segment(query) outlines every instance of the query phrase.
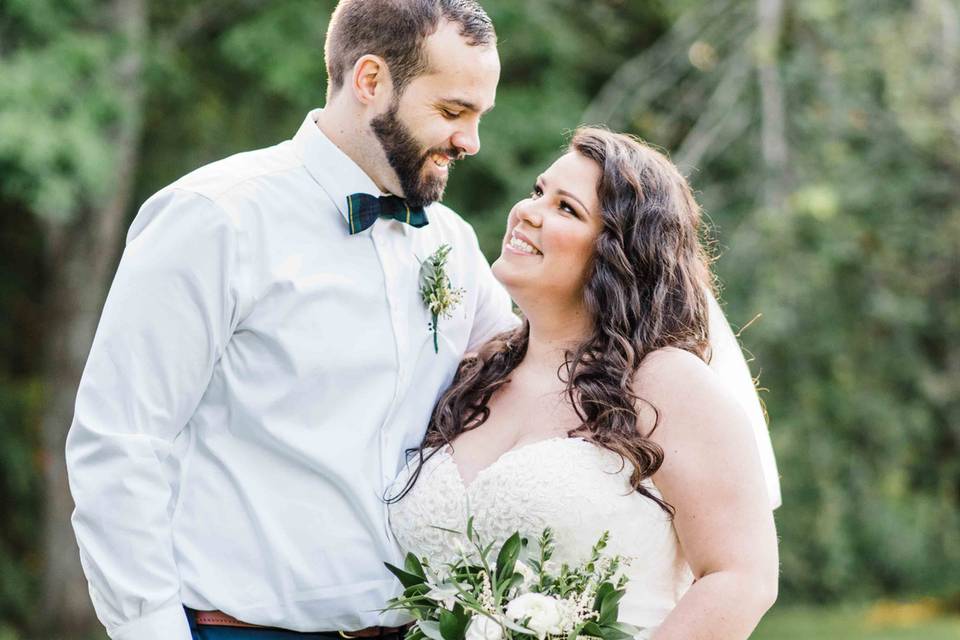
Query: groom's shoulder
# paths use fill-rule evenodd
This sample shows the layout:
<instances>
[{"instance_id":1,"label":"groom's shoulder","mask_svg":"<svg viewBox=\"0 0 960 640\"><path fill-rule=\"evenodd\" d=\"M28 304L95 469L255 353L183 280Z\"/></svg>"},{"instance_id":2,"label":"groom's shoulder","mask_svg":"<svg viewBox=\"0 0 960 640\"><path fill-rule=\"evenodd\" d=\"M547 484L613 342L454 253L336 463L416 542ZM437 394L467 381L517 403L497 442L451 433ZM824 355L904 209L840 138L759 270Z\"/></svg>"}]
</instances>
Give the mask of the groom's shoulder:
<instances>
[{"instance_id":1,"label":"groom's shoulder","mask_svg":"<svg viewBox=\"0 0 960 640\"><path fill-rule=\"evenodd\" d=\"M262 204L272 202L292 184L290 177L305 170L288 140L272 147L238 153L200 167L154 193L142 205L128 231L128 243L164 212L169 212L173 219L195 219L205 213L235 229L242 227L257 216L256 212Z\"/></svg>"},{"instance_id":2,"label":"groom's shoulder","mask_svg":"<svg viewBox=\"0 0 960 640\"><path fill-rule=\"evenodd\" d=\"M290 142L286 141L270 147L238 153L202 166L181 177L166 188L191 192L215 202L243 193L256 192L259 185L268 184L293 172L303 171L303 164L294 151Z\"/></svg>"}]
</instances>

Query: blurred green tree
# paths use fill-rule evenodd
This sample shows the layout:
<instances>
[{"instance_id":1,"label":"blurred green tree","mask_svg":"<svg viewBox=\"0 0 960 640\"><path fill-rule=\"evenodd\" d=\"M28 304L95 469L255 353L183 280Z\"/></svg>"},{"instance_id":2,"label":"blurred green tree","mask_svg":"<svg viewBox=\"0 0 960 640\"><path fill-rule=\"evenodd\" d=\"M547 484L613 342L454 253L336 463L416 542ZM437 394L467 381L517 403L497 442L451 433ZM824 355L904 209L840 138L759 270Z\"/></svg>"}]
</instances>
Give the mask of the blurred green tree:
<instances>
[{"instance_id":1,"label":"blurred green tree","mask_svg":"<svg viewBox=\"0 0 960 640\"><path fill-rule=\"evenodd\" d=\"M632 2L621 0L485 0L499 33L503 71L496 109L483 121L481 154L456 166L446 200L473 223L490 258L497 252L507 212L562 149L565 132L586 121L634 132L671 151L698 191L724 254L717 264L729 316L736 326L763 314L742 336L756 356L783 478L784 506L777 514L782 540L783 598L827 599L955 588L960 569L960 110L960 29L955 1L699 0ZM6 0L0 4L0 281L0 347L6 353L0 374L0 517L9 524L0 534L0 617L22 629L42 584L49 625L74 632L90 622L90 609L68 520L71 505L63 475L62 442L70 422L75 390L126 225L139 203L154 191L204 162L289 138L309 109L322 104L325 84L321 41L335 0L170 0Z\"/></svg>"},{"instance_id":2,"label":"blurred green tree","mask_svg":"<svg viewBox=\"0 0 960 640\"><path fill-rule=\"evenodd\" d=\"M43 350L34 366L44 380L40 425L44 490L41 552L47 621L63 630L90 627L91 610L69 525L71 506L62 454L65 434L72 415L73 395L90 342L129 201L138 159L144 88L140 78L143 64L142 46L146 33L146 6L142 0L95 3L82 2L7 2L0 27L0 78L0 162L4 176L2 196L35 215L42 237L42 264L48 275L45 294Z\"/></svg>"},{"instance_id":3,"label":"blurred green tree","mask_svg":"<svg viewBox=\"0 0 960 640\"><path fill-rule=\"evenodd\" d=\"M782 536L783 594L825 601L885 593L957 590L960 571L960 176L959 15L954 2L935 0L907 3L823 0L785 4L778 0L695 3L681 10L668 36L620 68L590 107L589 115L632 129L675 152L674 158L689 171L728 255L718 263L730 317L739 323L763 315L742 337L756 355L783 479L784 507L776 514Z\"/></svg>"}]
</instances>

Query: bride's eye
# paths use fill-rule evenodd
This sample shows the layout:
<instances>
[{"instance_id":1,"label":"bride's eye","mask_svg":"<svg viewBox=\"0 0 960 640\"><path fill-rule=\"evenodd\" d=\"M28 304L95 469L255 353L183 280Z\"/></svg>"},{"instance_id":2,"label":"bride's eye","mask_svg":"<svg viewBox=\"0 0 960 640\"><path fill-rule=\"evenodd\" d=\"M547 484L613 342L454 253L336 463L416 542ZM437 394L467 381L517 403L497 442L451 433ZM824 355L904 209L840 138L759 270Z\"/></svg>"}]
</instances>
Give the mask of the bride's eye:
<instances>
[{"instance_id":1,"label":"bride's eye","mask_svg":"<svg viewBox=\"0 0 960 640\"><path fill-rule=\"evenodd\" d=\"M530 193L530 197L534 199L538 198L542 195L542 191L540 187L536 184L533 189Z\"/></svg>"}]
</instances>

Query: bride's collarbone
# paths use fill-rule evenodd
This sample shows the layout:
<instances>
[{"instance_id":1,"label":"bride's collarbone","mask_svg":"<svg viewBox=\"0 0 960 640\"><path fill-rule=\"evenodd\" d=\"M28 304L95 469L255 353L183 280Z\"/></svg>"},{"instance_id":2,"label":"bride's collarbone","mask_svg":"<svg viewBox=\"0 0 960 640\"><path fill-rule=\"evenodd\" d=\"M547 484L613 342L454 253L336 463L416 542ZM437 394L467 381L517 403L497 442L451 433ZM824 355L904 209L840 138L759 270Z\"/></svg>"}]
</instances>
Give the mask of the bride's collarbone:
<instances>
[{"instance_id":1,"label":"bride's collarbone","mask_svg":"<svg viewBox=\"0 0 960 640\"><path fill-rule=\"evenodd\" d=\"M528 416L524 419L508 420L498 419L492 415L489 420L480 426L460 434L452 443L451 452L457 463L466 471L488 467L510 452L546 440L566 437L580 424L575 421L559 423L542 414Z\"/></svg>"},{"instance_id":2,"label":"bride's collarbone","mask_svg":"<svg viewBox=\"0 0 960 640\"><path fill-rule=\"evenodd\" d=\"M495 467L510 454L545 441L568 437L565 431L539 429L532 432L527 430L519 437L515 434L497 434L485 438L483 433L467 432L454 440L449 455L463 483L470 486L478 475Z\"/></svg>"},{"instance_id":3,"label":"bride's collarbone","mask_svg":"<svg viewBox=\"0 0 960 640\"><path fill-rule=\"evenodd\" d=\"M566 436L580 426L579 419L563 392L532 385L512 383L499 390L488 403L489 414L485 422L462 433L453 440L452 447L457 462L465 467L485 467L500 459L506 453L539 441Z\"/></svg>"}]
</instances>

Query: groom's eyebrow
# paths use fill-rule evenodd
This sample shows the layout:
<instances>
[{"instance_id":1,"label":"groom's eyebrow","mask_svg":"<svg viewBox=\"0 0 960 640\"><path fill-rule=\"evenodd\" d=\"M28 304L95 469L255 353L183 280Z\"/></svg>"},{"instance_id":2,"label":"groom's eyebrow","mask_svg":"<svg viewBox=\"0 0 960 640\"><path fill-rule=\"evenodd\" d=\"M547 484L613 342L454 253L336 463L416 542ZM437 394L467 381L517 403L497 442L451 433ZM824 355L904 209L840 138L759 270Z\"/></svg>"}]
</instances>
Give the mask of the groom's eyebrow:
<instances>
[{"instance_id":1,"label":"groom's eyebrow","mask_svg":"<svg viewBox=\"0 0 960 640\"><path fill-rule=\"evenodd\" d=\"M479 106L469 101L457 98L445 98L441 101L451 104L456 105L468 110L478 113L482 116L487 114L493 109L495 105L492 105L485 110L481 110Z\"/></svg>"}]
</instances>

